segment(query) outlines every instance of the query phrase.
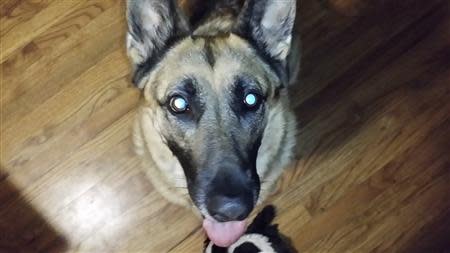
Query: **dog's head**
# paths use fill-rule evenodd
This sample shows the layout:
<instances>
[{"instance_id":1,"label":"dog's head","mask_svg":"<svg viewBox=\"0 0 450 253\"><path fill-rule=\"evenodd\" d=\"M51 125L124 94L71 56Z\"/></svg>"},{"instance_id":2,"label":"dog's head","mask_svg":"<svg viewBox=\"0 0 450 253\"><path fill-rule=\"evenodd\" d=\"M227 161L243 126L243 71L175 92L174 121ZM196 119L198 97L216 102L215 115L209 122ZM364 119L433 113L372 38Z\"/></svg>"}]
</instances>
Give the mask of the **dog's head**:
<instances>
[{"instance_id":1,"label":"dog's head","mask_svg":"<svg viewBox=\"0 0 450 253\"><path fill-rule=\"evenodd\" d=\"M285 90L288 79L286 68L286 60L290 47L295 11L295 0L248 0L233 21L228 14L193 26L173 0L128 0L128 22L127 47L129 56L134 66L134 84L143 90L146 104L151 110L158 135L177 158L183 169L186 179L190 197L203 214L218 221L234 221L246 218L258 199L260 188L260 178L257 170L258 152L266 137L277 133L267 133L266 129L276 118L269 118L271 113L282 112L286 94ZM266 149L272 148L268 143Z\"/></svg>"}]
</instances>

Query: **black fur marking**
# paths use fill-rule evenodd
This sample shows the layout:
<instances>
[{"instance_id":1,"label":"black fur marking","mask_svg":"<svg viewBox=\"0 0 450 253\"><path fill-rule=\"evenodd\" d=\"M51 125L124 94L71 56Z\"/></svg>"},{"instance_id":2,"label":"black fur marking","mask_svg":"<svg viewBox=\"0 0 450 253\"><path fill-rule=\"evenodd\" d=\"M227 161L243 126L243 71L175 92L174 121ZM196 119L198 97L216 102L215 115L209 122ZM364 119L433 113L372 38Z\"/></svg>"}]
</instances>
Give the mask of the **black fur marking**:
<instances>
[{"instance_id":1,"label":"black fur marking","mask_svg":"<svg viewBox=\"0 0 450 253\"><path fill-rule=\"evenodd\" d=\"M220 247L215 245L213 245L212 248L212 253L227 253L227 248Z\"/></svg>"},{"instance_id":2,"label":"black fur marking","mask_svg":"<svg viewBox=\"0 0 450 253\"><path fill-rule=\"evenodd\" d=\"M141 27L141 25L140 25L142 22L138 16L134 15L130 15L128 19L128 20L130 27L130 33L134 40L142 43L143 41L143 35Z\"/></svg>"},{"instance_id":3,"label":"black fur marking","mask_svg":"<svg viewBox=\"0 0 450 253\"><path fill-rule=\"evenodd\" d=\"M276 213L275 207L271 205L268 205L256 216L254 220L249 226L247 229L248 234L249 233L257 233L264 230L268 227L272 226L271 224L273 221L275 217Z\"/></svg>"},{"instance_id":4,"label":"black fur marking","mask_svg":"<svg viewBox=\"0 0 450 253\"><path fill-rule=\"evenodd\" d=\"M261 252L260 249L253 244L249 242L246 242L237 247L235 249L233 252L234 253L259 253Z\"/></svg>"},{"instance_id":5,"label":"black fur marking","mask_svg":"<svg viewBox=\"0 0 450 253\"><path fill-rule=\"evenodd\" d=\"M249 124L256 117L251 117L257 115L261 116L264 108L265 94L260 90L259 85L254 84L257 82L246 77L237 77L235 80L233 90L233 97L230 101L230 106L232 110L239 119L240 120L247 120ZM251 93L255 94L258 100L258 104L250 108L243 102L247 93Z\"/></svg>"},{"instance_id":6,"label":"black fur marking","mask_svg":"<svg viewBox=\"0 0 450 253\"><path fill-rule=\"evenodd\" d=\"M249 159L252 160L256 161L258 152L261 144L262 137L262 133L259 133L259 134L255 141L251 144L250 143L248 149ZM255 167L255 173L256 171L256 165Z\"/></svg>"},{"instance_id":7,"label":"black fur marking","mask_svg":"<svg viewBox=\"0 0 450 253\"><path fill-rule=\"evenodd\" d=\"M254 192L254 203L258 200L260 192L261 185L259 176L257 172L256 163L256 162L258 151L261 145L262 135L264 133L260 133L260 134L255 141L251 144L250 145L248 153L250 158L250 161L254 161L254 165L252 166L250 171L251 173L251 177L255 183L253 188Z\"/></svg>"},{"instance_id":8,"label":"black fur marking","mask_svg":"<svg viewBox=\"0 0 450 253\"><path fill-rule=\"evenodd\" d=\"M198 124L204 113L205 109L205 105L203 99L199 95L199 88L196 84L197 82L192 78L188 78L183 80L181 85L179 85L179 88L171 92L167 98L165 103L163 103L167 108L168 111L179 120L181 120L188 124L190 120ZM188 110L182 113L177 113L173 112L170 108L170 99L174 96L180 96L187 100L189 106Z\"/></svg>"},{"instance_id":9,"label":"black fur marking","mask_svg":"<svg viewBox=\"0 0 450 253\"><path fill-rule=\"evenodd\" d=\"M186 37L187 36L181 36L177 37L172 37L166 42L165 47L158 50L151 55L147 60L140 64L135 67L135 72L134 70L132 81L135 86L138 86L140 82L147 73L151 72L154 67L161 61L169 50L169 49L173 47Z\"/></svg>"},{"instance_id":10,"label":"black fur marking","mask_svg":"<svg viewBox=\"0 0 450 253\"><path fill-rule=\"evenodd\" d=\"M287 86L288 82L288 72L286 67L285 64L269 55L268 51L264 48L259 47L257 42L256 41L253 37L240 34L236 34L239 36L243 39L247 41L251 47L253 47L254 51L259 57L261 59L272 69L280 80L281 82L281 87L279 88L283 88Z\"/></svg>"},{"instance_id":11,"label":"black fur marking","mask_svg":"<svg viewBox=\"0 0 450 253\"><path fill-rule=\"evenodd\" d=\"M208 63L213 69L216 61L213 50L211 44L213 41L209 38L205 38L205 42L204 51L205 56Z\"/></svg>"},{"instance_id":12,"label":"black fur marking","mask_svg":"<svg viewBox=\"0 0 450 253\"><path fill-rule=\"evenodd\" d=\"M193 159L190 153L190 151L182 148L174 141L170 139L167 140L167 145L172 152L174 156L176 156L180 163L183 169L185 174L188 181L192 180L196 175L195 170L195 166L193 163ZM192 184L189 184L188 182L188 187Z\"/></svg>"},{"instance_id":13,"label":"black fur marking","mask_svg":"<svg viewBox=\"0 0 450 253\"><path fill-rule=\"evenodd\" d=\"M276 87L275 86L273 98L276 99L278 99L280 95L280 89L283 87L278 87L280 86Z\"/></svg>"},{"instance_id":14,"label":"black fur marking","mask_svg":"<svg viewBox=\"0 0 450 253\"><path fill-rule=\"evenodd\" d=\"M243 102L245 94L245 81L240 78L236 78L234 85L233 92L234 97L230 100L231 102L230 106L233 112L239 117L239 121L245 110L245 106Z\"/></svg>"},{"instance_id":15,"label":"black fur marking","mask_svg":"<svg viewBox=\"0 0 450 253\"><path fill-rule=\"evenodd\" d=\"M198 124L202 117L204 113L205 109L205 105L204 101L201 97L200 94L200 90L198 86L196 81L194 79L190 79L190 80L185 81L185 86L184 88L189 95L191 100L191 109L193 120Z\"/></svg>"}]
</instances>

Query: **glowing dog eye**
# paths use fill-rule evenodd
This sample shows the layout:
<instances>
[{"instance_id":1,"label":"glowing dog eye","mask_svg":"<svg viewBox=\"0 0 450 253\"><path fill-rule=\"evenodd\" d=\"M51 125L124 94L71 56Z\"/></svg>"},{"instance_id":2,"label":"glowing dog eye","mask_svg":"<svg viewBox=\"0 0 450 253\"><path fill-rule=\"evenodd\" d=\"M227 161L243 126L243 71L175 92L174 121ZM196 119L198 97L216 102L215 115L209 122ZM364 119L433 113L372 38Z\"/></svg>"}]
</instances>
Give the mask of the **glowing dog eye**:
<instances>
[{"instance_id":1,"label":"glowing dog eye","mask_svg":"<svg viewBox=\"0 0 450 253\"><path fill-rule=\"evenodd\" d=\"M171 98L169 104L171 110L176 113L182 113L188 110L189 106L188 107L188 103L183 97L179 96L175 96Z\"/></svg>"},{"instance_id":2,"label":"glowing dog eye","mask_svg":"<svg viewBox=\"0 0 450 253\"><path fill-rule=\"evenodd\" d=\"M250 108L255 107L258 103L259 102L258 99L259 99L258 96L252 93L249 93L245 96L244 101L245 105Z\"/></svg>"}]
</instances>

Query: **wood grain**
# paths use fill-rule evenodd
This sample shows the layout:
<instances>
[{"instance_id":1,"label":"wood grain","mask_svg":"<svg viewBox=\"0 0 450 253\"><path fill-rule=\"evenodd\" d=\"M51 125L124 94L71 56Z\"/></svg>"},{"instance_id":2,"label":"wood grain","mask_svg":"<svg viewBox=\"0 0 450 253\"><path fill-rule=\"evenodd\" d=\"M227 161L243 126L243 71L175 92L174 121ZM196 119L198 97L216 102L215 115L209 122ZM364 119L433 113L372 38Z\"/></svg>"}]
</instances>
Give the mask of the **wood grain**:
<instances>
[{"instance_id":1,"label":"wood grain","mask_svg":"<svg viewBox=\"0 0 450 253\"><path fill-rule=\"evenodd\" d=\"M368 1L364 0L300 0L296 30L303 39L302 71L297 84L291 91L294 109L299 120L297 159L283 176L275 192L267 202L275 204L279 210L277 220L283 233L290 237L300 252L450 252L450 3L445 0ZM200 252L204 236L199 220L190 212L168 203L154 190L132 150L131 125L140 94L130 84L130 69L124 48L125 29L124 2L115 0L64 1L42 0L6 0L0 2L1 46L1 95L0 252Z\"/></svg>"}]
</instances>

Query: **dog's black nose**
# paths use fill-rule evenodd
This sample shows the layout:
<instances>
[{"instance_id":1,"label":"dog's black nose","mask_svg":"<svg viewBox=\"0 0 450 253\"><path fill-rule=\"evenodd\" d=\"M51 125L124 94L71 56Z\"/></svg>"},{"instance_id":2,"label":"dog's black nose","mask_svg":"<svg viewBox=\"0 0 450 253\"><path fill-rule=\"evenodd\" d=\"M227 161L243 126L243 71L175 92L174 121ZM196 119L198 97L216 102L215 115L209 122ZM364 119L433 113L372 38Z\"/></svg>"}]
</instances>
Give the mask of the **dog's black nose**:
<instances>
[{"instance_id":1,"label":"dog's black nose","mask_svg":"<svg viewBox=\"0 0 450 253\"><path fill-rule=\"evenodd\" d=\"M219 195L220 196L215 196L210 199L207 204L207 208L210 215L215 219L220 222L233 221L237 221L245 219L251 211L253 203L248 203L243 198L235 197L230 197Z\"/></svg>"}]
</instances>

